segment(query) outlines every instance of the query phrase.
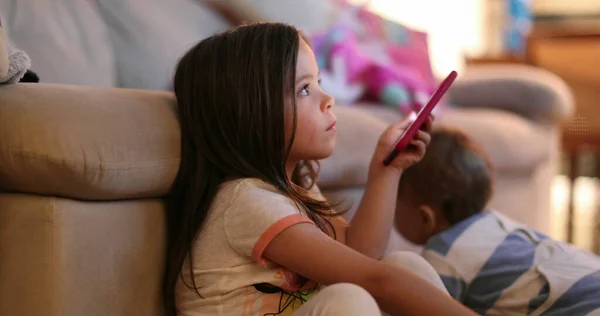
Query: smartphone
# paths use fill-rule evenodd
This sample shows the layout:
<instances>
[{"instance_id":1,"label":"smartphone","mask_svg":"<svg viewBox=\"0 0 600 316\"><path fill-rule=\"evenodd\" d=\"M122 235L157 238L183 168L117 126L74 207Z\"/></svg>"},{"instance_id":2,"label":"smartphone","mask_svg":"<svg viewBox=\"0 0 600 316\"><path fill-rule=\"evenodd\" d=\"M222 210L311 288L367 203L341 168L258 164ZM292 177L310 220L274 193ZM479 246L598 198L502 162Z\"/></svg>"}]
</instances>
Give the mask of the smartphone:
<instances>
[{"instance_id":1,"label":"smartphone","mask_svg":"<svg viewBox=\"0 0 600 316\"><path fill-rule=\"evenodd\" d=\"M438 87L429 100L426 105L421 108L416 117L406 129L395 144L393 149L383 162L387 166L395 159L398 154L408 146L415 135L426 121L434 108L453 83L457 76L457 71L452 71Z\"/></svg>"}]
</instances>

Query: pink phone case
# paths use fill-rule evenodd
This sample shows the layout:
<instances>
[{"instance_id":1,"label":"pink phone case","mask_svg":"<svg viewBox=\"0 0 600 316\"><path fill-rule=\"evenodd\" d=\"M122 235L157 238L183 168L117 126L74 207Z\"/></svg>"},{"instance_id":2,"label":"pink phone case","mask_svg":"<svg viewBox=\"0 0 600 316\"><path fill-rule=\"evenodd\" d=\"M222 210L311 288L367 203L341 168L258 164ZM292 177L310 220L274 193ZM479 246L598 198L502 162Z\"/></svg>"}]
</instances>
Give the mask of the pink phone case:
<instances>
[{"instance_id":1,"label":"pink phone case","mask_svg":"<svg viewBox=\"0 0 600 316\"><path fill-rule=\"evenodd\" d=\"M384 165L389 165L398 154L408 146L415 135L425 122L431 113L433 109L448 90L456 78L457 76L457 72L453 70L439 86L425 106L423 106L417 115L415 120L411 123L401 136L394 146L394 148L384 161Z\"/></svg>"}]
</instances>

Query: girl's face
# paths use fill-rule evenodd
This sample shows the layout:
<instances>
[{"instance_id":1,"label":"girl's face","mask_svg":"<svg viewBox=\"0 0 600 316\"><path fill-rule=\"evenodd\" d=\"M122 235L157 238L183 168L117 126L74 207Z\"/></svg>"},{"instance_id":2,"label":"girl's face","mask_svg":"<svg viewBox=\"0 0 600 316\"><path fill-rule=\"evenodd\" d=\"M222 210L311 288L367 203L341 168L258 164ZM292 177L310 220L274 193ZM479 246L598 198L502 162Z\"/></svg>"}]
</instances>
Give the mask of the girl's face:
<instances>
[{"instance_id":1,"label":"girl's face","mask_svg":"<svg viewBox=\"0 0 600 316\"><path fill-rule=\"evenodd\" d=\"M297 107L297 121L295 138L289 155L288 164L293 167L299 160L318 160L326 158L332 154L335 147L336 129L335 125L336 119L331 110L334 104L333 98L322 91L319 84L319 71L313 51L307 43L301 38L297 61L294 95ZM291 101L286 108L286 140L291 137L293 122Z\"/></svg>"}]
</instances>

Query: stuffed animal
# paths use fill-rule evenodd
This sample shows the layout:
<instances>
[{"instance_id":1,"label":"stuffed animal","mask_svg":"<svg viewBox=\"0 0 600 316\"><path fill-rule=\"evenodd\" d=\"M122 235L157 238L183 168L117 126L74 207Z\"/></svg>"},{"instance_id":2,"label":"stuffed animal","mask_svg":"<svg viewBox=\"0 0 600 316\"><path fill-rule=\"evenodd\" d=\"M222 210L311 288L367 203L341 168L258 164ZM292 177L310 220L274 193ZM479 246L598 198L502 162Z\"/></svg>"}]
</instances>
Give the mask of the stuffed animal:
<instances>
[{"instance_id":1,"label":"stuffed animal","mask_svg":"<svg viewBox=\"0 0 600 316\"><path fill-rule=\"evenodd\" d=\"M23 51L14 46L9 44L8 47L8 60L9 58L8 71L5 77L0 77L0 84L8 84L20 82L20 81L26 74L28 70L31 66L31 61L28 55ZM31 79L31 76L27 77ZM37 78L37 76L34 77Z\"/></svg>"},{"instance_id":2,"label":"stuffed animal","mask_svg":"<svg viewBox=\"0 0 600 316\"><path fill-rule=\"evenodd\" d=\"M311 41L322 75L322 85L324 90L334 96L339 103L350 104L360 101L372 101L398 109L406 114L420 108L435 87L435 82L429 60L426 34L409 29L401 25L385 20L361 7L349 6L332 27L311 37Z\"/></svg>"},{"instance_id":3,"label":"stuffed animal","mask_svg":"<svg viewBox=\"0 0 600 316\"><path fill-rule=\"evenodd\" d=\"M39 78L37 74L34 72L30 70L27 70L27 71L24 75L20 80L19 82L24 83L37 83L39 82Z\"/></svg>"},{"instance_id":4,"label":"stuffed animal","mask_svg":"<svg viewBox=\"0 0 600 316\"><path fill-rule=\"evenodd\" d=\"M28 82L39 82L37 75L29 70L31 66L31 61L28 55L23 51L12 45L7 42L0 21L0 84L8 84L20 82L23 79Z\"/></svg>"}]
</instances>

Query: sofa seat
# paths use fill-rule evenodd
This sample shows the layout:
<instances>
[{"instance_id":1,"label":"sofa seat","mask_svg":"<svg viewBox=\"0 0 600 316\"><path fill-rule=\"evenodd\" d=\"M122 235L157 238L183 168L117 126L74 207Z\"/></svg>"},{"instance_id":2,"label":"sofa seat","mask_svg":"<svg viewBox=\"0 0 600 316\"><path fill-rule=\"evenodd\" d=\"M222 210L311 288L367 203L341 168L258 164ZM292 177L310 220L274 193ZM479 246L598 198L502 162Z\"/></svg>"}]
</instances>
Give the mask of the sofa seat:
<instances>
[{"instance_id":1,"label":"sofa seat","mask_svg":"<svg viewBox=\"0 0 600 316\"><path fill-rule=\"evenodd\" d=\"M475 140L481 144L488 153L498 173L511 173L528 172L543 162L550 159L550 151L552 139L548 137L548 128L535 123L519 115L498 109L488 108L467 109L458 107L449 107L435 119L434 125L452 126L463 130L473 136ZM402 119L402 115L398 111L374 104L365 104L354 106L339 106L334 110L338 118L338 127L343 130L345 135L339 135L337 143L337 149L331 157L321 162L320 185L327 188L336 188L352 186L363 186L366 182L368 170L363 166L368 166L373 151L363 150L370 148L374 149L379 137L389 124Z\"/></svg>"}]
</instances>

